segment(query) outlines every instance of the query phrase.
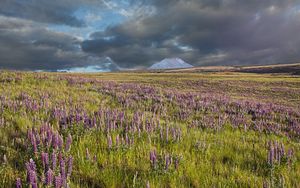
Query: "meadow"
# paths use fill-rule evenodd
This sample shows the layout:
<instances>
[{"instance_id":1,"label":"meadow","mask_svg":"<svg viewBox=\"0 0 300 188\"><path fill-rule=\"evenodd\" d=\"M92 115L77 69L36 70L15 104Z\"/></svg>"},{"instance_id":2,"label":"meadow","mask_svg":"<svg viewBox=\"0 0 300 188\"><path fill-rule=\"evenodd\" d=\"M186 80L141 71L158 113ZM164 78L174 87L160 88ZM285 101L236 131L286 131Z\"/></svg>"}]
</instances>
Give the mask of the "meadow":
<instances>
[{"instance_id":1,"label":"meadow","mask_svg":"<svg viewBox=\"0 0 300 188\"><path fill-rule=\"evenodd\" d=\"M223 72L215 73L116 73L82 74L18 72L0 71L0 187L153 187L300 187L300 77L281 74L262 74Z\"/></svg>"}]
</instances>

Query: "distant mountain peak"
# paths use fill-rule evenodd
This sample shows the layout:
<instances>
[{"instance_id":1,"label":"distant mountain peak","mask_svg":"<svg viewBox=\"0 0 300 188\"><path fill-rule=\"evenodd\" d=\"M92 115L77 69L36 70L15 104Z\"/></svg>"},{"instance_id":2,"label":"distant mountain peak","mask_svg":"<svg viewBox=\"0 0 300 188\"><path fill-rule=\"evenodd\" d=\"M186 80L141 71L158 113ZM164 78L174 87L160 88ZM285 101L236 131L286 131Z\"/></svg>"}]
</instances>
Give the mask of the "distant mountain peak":
<instances>
[{"instance_id":1,"label":"distant mountain peak","mask_svg":"<svg viewBox=\"0 0 300 188\"><path fill-rule=\"evenodd\" d=\"M154 64L150 67L148 68L151 69L175 69L188 68L192 68L193 66L187 63L181 59L176 57L174 58L166 58L159 62Z\"/></svg>"}]
</instances>

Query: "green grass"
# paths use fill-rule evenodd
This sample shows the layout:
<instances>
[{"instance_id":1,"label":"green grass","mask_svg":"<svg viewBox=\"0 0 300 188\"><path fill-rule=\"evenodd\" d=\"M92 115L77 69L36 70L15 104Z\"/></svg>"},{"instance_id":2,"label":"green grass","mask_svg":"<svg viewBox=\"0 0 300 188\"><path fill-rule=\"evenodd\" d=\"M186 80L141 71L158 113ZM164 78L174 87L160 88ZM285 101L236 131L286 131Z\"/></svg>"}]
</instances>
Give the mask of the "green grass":
<instances>
[{"instance_id":1,"label":"green grass","mask_svg":"<svg viewBox=\"0 0 300 188\"><path fill-rule=\"evenodd\" d=\"M26 93L33 101L40 102L44 95L48 107L33 111L23 107L16 111L6 108L0 111L0 118L5 119L5 124L0 126L0 187L15 187L16 177L21 177L24 182L26 178L25 164L33 155L29 150L27 145L26 132L29 127L39 127L46 121L50 121L54 128L64 135L72 134L73 140L70 154L74 157L73 173L69 183L71 187L145 187L149 181L150 187L262 187L265 182L271 187L300 187L299 141L295 139L280 135L261 133L252 130L246 131L234 129L229 126L217 131L206 129L187 129L191 119L184 121L171 120L167 123L182 129L182 136L180 141L166 143L161 141L158 134L149 135L142 133L139 138L138 134L129 135L135 139L131 147L123 147L108 149L106 133L102 130L96 129L86 129L81 125L76 125L65 130L59 129L58 122L48 117L50 112L55 107L62 107L68 109L79 107L91 114L100 109L117 109L124 112L130 116L135 112L152 105L151 101L136 102L135 107L126 108L120 104L114 96L96 90L102 87L101 83L81 83L71 84L64 79L66 74L76 80L84 78L101 81L113 81L117 83L137 83L155 87L162 92L169 89L174 89L181 92L188 92L211 93L229 96L233 99L268 102L289 107L299 111L300 97L300 81L299 77L283 75L267 75L232 73L175 74L167 73L118 73L96 74L73 74L0 72L0 96L4 97L9 101L14 102L20 101L20 95ZM287 148L293 148L295 154L294 161L291 166L283 164L272 168L267 165L267 144L268 140L276 140L284 143ZM149 152L154 149L161 155L166 153L182 157L177 171L172 167L168 172L162 168L152 170L149 159ZM169 105L167 113L174 114L181 108ZM112 131L113 145L117 134L123 134L119 131ZM160 121L163 127L166 120L161 117ZM146 116L151 118L152 112L147 111ZM90 160L86 156L86 148L90 154Z\"/></svg>"}]
</instances>

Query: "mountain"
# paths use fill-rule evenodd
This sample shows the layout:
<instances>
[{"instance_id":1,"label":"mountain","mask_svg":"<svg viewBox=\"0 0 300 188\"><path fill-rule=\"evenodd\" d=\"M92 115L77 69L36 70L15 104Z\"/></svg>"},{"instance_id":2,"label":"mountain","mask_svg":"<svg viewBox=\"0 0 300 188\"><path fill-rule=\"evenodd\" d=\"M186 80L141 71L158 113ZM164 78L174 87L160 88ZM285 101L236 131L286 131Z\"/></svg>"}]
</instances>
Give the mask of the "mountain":
<instances>
[{"instance_id":1,"label":"mountain","mask_svg":"<svg viewBox=\"0 0 300 188\"><path fill-rule=\"evenodd\" d=\"M177 69L188 68L192 68L193 66L183 61L182 59L178 58L167 58L165 59L160 62L154 64L150 67L148 68L151 69Z\"/></svg>"}]
</instances>

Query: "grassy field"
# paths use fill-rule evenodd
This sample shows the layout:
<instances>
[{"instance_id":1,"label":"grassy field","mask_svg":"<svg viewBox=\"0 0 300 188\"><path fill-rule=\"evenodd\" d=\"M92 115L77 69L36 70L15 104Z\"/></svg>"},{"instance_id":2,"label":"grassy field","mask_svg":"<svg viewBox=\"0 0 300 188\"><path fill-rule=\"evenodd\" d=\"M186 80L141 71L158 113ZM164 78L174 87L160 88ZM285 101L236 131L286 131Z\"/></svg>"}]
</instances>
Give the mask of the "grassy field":
<instances>
[{"instance_id":1,"label":"grassy field","mask_svg":"<svg viewBox=\"0 0 300 188\"><path fill-rule=\"evenodd\" d=\"M157 72L182 73L191 73L212 72L232 72L249 73L268 74L285 74L296 75L300 75L300 63L295 63L291 64L284 64L262 65L242 66L202 66L184 69L180 69L160 70L152 70Z\"/></svg>"},{"instance_id":2,"label":"grassy field","mask_svg":"<svg viewBox=\"0 0 300 188\"><path fill-rule=\"evenodd\" d=\"M253 74L227 72L211 73L119 73L85 74L8 72L2 71L0 77L0 187L146 187L300 187L300 77L287 75Z\"/></svg>"}]
</instances>

